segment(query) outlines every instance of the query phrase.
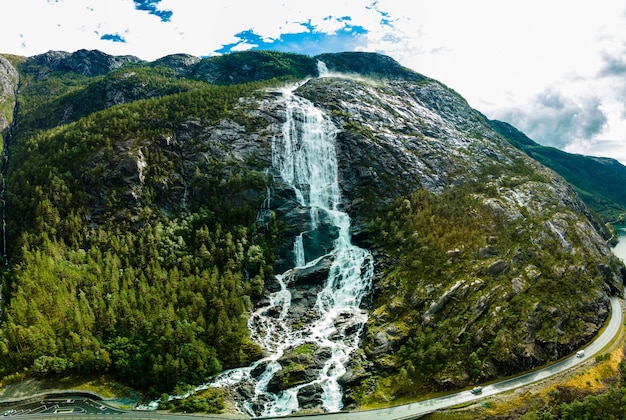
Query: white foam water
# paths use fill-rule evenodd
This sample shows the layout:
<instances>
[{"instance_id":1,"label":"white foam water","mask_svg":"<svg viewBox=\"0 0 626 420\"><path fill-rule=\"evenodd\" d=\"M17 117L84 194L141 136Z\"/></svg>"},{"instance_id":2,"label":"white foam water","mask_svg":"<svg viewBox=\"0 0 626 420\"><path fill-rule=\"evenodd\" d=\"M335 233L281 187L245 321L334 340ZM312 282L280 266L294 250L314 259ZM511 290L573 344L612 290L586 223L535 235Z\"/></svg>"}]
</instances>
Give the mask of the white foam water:
<instances>
[{"instance_id":1,"label":"white foam water","mask_svg":"<svg viewBox=\"0 0 626 420\"><path fill-rule=\"evenodd\" d=\"M360 308L362 299L369 291L373 275L373 262L369 252L352 244L350 234L350 217L340 209L341 199L335 146L336 129L329 118L309 101L294 94L292 90L284 90L282 99L285 105L285 120L281 135L276 136L272 145L272 168L278 179L294 191L297 201L311 212L309 228L315 230L323 220L338 232L332 248L327 254L310 261L305 261L306 247L302 233L294 238L294 268L276 276L280 289L268 296L268 303L251 314L248 324L252 340L262 346L267 356L247 367L223 372L210 385L214 387L231 386L245 383L254 389L254 395L239 407L250 416L284 416L299 410L298 393L303 387L314 385L322 390L321 400L324 410L331 412L342 410L343 393L339 381L344 373L351 354L358 348L360 334L367 319L367 313ZM314 309L316 313L308 325L295 327L290 316L291 296L288 285L289 278L296 270L317 265L323 259L331 259L328 277L318 295ZM276 393L268 392L268 385L277 371L283 368L278 361L287 351L307 343L314 344L317 349L322 349L327 356L316 378Z\"/></svg>"}]
</instances>

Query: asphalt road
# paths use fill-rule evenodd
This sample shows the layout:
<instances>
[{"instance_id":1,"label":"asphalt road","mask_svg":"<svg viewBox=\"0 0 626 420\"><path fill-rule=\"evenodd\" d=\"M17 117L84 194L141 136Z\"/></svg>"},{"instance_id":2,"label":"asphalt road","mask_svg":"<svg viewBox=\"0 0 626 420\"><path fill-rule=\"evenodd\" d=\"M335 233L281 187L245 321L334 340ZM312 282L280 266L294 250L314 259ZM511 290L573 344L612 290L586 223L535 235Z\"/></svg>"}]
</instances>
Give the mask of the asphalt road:
<instances>
[{"instance_id":1,"label":"asphalt road","mask_svg":"<svg viewBox=\"0 0 626 420\"><path fill-rule=\"evenodd\" d=\"M79 414L83 415L96 414L100 415L107 414L123 414L124 411L113 408L100 402L86 397L71 396L67 396L52 398L45 398L40 400L17 405L0 412L3 417L17 417L24 416L40 418L41 417L59 416L72 414L74 415Z\"/></svg>"},{"instance_id":2,"label":"asphalt road","mask_svg":"<svg viewBox=\"0 0 626 420\"><path fill-rule=\"evenodd\" d=\"M479 400L486 397L525 386L565 371L597 355L608 345L619 332L623 321L622 307L618 297L612 297L610 320L603 332L585 348L584 357L570 356L542 369L484 386L480 394L472 394L469 390L423 401L388 408L364 411L343 412L313 415L318 420L398 420L412 418L457 405ZM69 397L51 400L44 400L30 404L13 408L14 412L6 410L3 414L8 418L25 416L31 419L84 420L102 419L102 415L111 415L119 419L146 420L180 420L182 415L140 411L121 411L84 397ZM206 419L212 416L183 415L187 419ZM301 419L310 420L312 416L290 416L288 420ZM225 417L216 416L212 418L224 420Z\"/></svg>"}]
</instances>

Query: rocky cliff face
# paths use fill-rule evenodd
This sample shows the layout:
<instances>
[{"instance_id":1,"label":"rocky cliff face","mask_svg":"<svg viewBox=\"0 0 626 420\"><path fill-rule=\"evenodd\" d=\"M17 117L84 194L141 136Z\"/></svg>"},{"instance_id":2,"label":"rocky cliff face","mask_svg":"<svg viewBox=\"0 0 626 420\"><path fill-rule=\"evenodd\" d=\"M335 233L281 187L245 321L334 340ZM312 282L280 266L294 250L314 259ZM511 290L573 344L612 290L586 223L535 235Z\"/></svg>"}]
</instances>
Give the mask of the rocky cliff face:
<instances>
[{"instance_id":1,"label":"rocky cliff face","mask_svg":"<svg viewBox=\"0 0 626 420\"><path fill-rule=\"evenodd\" d=\"M19 80L19 74L16 68L4 57L0 56L0 132L6 129L12 119L16 101L16 97Z\"/></svg>"},{"instance_id":2,"label":"rocky cliff face","mask_svg":"<svg viewBox=\"0 0 626 420\"><path fill-rule=\"evenodd\" d=\"M419 369L430 370L421 385L443 389L459 386L536 366L563 356L593 338L608 315L607 294L620 290L624 271L606 243L610 235L576 195L572 187L560 177L505 142L460 96L433 80L368 82L344 78L313 79L298 91L332 114L339 129L338 148L341 161L346 203L357 221L355 236L378 251L378 282L365 343L365 355L374 365L356 363L354 375L345 379L360 384L359 394L382 385L369 376L374 369L404 385L388 387L389 396L408 393L406 376L420 378ZM445 240L420 240L413 237L433 235L433 231L414 230L383 221L384 229L379 231L373 218L400 218L413 213L414 198L400 204L397 197L410 197L415 190L426 190L439 197L450 193L458 199L471 194L475 208L462 208L467 214L477 212L471 219L483 226L469 233L476 236L449 243L433 266L416 263L422 256L403 247L427 243L431 247ZM438 342L448 350L429 359L422 353ZM550 295L553 291L566 288L559 298ZM513 234L518 239L512 241L505 236ZM395 232L399 240L387 239ZM432 363L440 366L431 372ZM473 363L467 356L478 357ZM436 340L428 341L433 332ZM413 262L398 261L411 258Z\"/></svg>"},{"instance_id":3,"label":"rocky cliff face","mask_svg":"<svg viewBox=\"0 0 626 420\"><path fill-rule=\"evenodd\" d=\"M337 144L344 203L354 221L354 240L374 250L377 266L375 290L369 305L371 315L362 352L342 381L349 390L346 401L363 402L384 391L386 399L427 389L451 389L528 369L564 356L593 338L608 316L608 295L620 291L624 269L606 244L609 234L561 177L529 158L492 131L486 121L453 92L434 80L358 80L348 77L312 79L295 91L331 115L338 130ZM427 236L434 232L387 227L382 231L376 227L376 218L412 216L415 191L428 191L432 196L472 197L463 211L478 225L469 236L448 244L431 263L407 264L404 260L424 258L408 239L388 241L388 235ZM292 228L304 219L292 193L275 184L270 208ZM293 290L296 322L305 322L319 283L314 274L300 273L299 287ZM259 104L266 121L281 122L281 111L270 94ZM277 269L284 269L293 258L287 243L279 252ZM309 360L300 366L303 382L319 368ZM441 356L424 357L430 347L442 346ZM288 386L298 385L297 379L286 370ZM293 365L295 355L285 354L284 363ZM316 406L309 397L301 398L308 407ZM254 150L265 161L268 153ZM417 363L424 363L424 373L419 373ZM278 136L275 125L266 129ZM382 385L388 380L395 381L394 386Z\"/></svg>"},{"instance_id":4,"label":"rocky cliff face","mask_svg":"<svg viewBox=\"0 0 626 420\"><path fill-rule=\"evenodd\" d=\"M43 77L51 72L73 72L85 76L96 76L103 75L111 71L131 63L140 63L143 61L138 58L133 56L112 56L97 50L80 50L74 53L70 53L62 51L51 51L32 57L32 64L38 67L38 76Z\"/></svg>"},{"instance_id":5,"label":"rocky cliff face","mask_svg":"<svg viewBox=\"0 0 626 420\"><path fill-rule=\"evenodd\" d=\"M324 78L312 80L300 89L302 95L314 101L333 115L341 131L338 144L343 165L344 189L350 201L346 205L355 207L354 214L362 213L360 206L366 203L367 195L375 191L378 200L374 204L385 203L379 198L393 198L421 188L437 193L470 181L494 184L506 198L506 202L498 204L487 201L494 207L500 206L506 218L517 218L520 212L514 208L530 208L535 215L544 212L550 205L544 201L556 201L578 214L582 214L601 236L607 235L598 219L594 218L569 185L560 177L531 159L504 140L459 96L436 81L426 80L419 83L408 81L388 81L384 83L357 81L346 78ZM514 165L524 165L533 176L541 176L548 196L535 196L533 190L537 184L525 185L522 178L516 188L508 188L500 185L505 178L515 174ZM503 173L498 177L490 175L486 177L482 172L488 167L499 167Z\"/></svg>"}]
</instances>

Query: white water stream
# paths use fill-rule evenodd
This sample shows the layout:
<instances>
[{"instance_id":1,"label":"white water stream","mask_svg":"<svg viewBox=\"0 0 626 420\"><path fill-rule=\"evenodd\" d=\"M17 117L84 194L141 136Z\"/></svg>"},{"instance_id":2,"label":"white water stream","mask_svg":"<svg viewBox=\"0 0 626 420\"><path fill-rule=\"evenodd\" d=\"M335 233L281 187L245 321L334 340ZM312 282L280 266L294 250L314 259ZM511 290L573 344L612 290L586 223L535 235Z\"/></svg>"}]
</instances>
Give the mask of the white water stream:
<instances>
[{"instance_id":1,"label":"white water stream","mask_svg":"<svg viewBox=\"0 0 626 420\"><path fill-rule=\"evenodd\" d=\"M284 90L282 99L285 104L286 116L281 135L275 137L272 147L273 155L273 170L277 178L293 190L300 205L310 211L310 229L316 230L322 222L330 224L338 233L330 252L312 261L305 261L306 247L302 232L294 238L294 268L276 276L281 289L269 296L267 305L256 310L249 319L249 328L252 339L263 347L267 356L248 367L223 372L210 386L216 387L244 385L249 389L254 388L254 395L238 408L252 416L279 416L291 414L299 409L298 393L303 387L312 386L322 390L321 400L324 410L331 412L342 409L342 390L338 381L345 372L350 355L358 348L359 338L368 315L360 307L362 298L369 291L373 274L373 262L369 252L351 244L349 215L340 210L341 202L335 146L336 130L329 118L310 102L295 95L291 90ZM274 394L266 389L274 374L285 367L280 365L279 360L286 352L306 343L313 344L327 356L315 379ZM309 268L327 259L332 261L327 279L317 296L311 321L306 325L295 325L290 314L292 296L288 286L293 274L299 270Z\"/></svg>"}]
</instances>

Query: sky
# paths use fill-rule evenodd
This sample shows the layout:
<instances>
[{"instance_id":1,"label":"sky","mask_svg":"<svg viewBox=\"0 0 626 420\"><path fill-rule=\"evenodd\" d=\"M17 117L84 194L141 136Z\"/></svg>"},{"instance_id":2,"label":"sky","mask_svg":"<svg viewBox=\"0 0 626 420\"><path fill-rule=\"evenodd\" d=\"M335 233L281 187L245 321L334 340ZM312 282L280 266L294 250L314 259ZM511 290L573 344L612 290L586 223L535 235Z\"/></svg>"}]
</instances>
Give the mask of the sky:
<instances>
[{"instance_id":1,"label":"sky","mask_svg":"<svg viewBox=\"0 0 626 420\"><path fill-rule=\"evenodd\" d=\"M580 0L275 0L0 0L3 17L0 27L0 53L32 56L52 50L72 52L81 49L97 49L112 55L133 55L149 62L175 52L204 57L251 49L265 49L314 55L325 52L356 51L378 52L394 58L402 65L443 83L463 96L471 106L489 117L510 123L540 144L575 153L616 158L626 165L626 3L620 0L584 1Z\"/></svg>"}]
</instances>

